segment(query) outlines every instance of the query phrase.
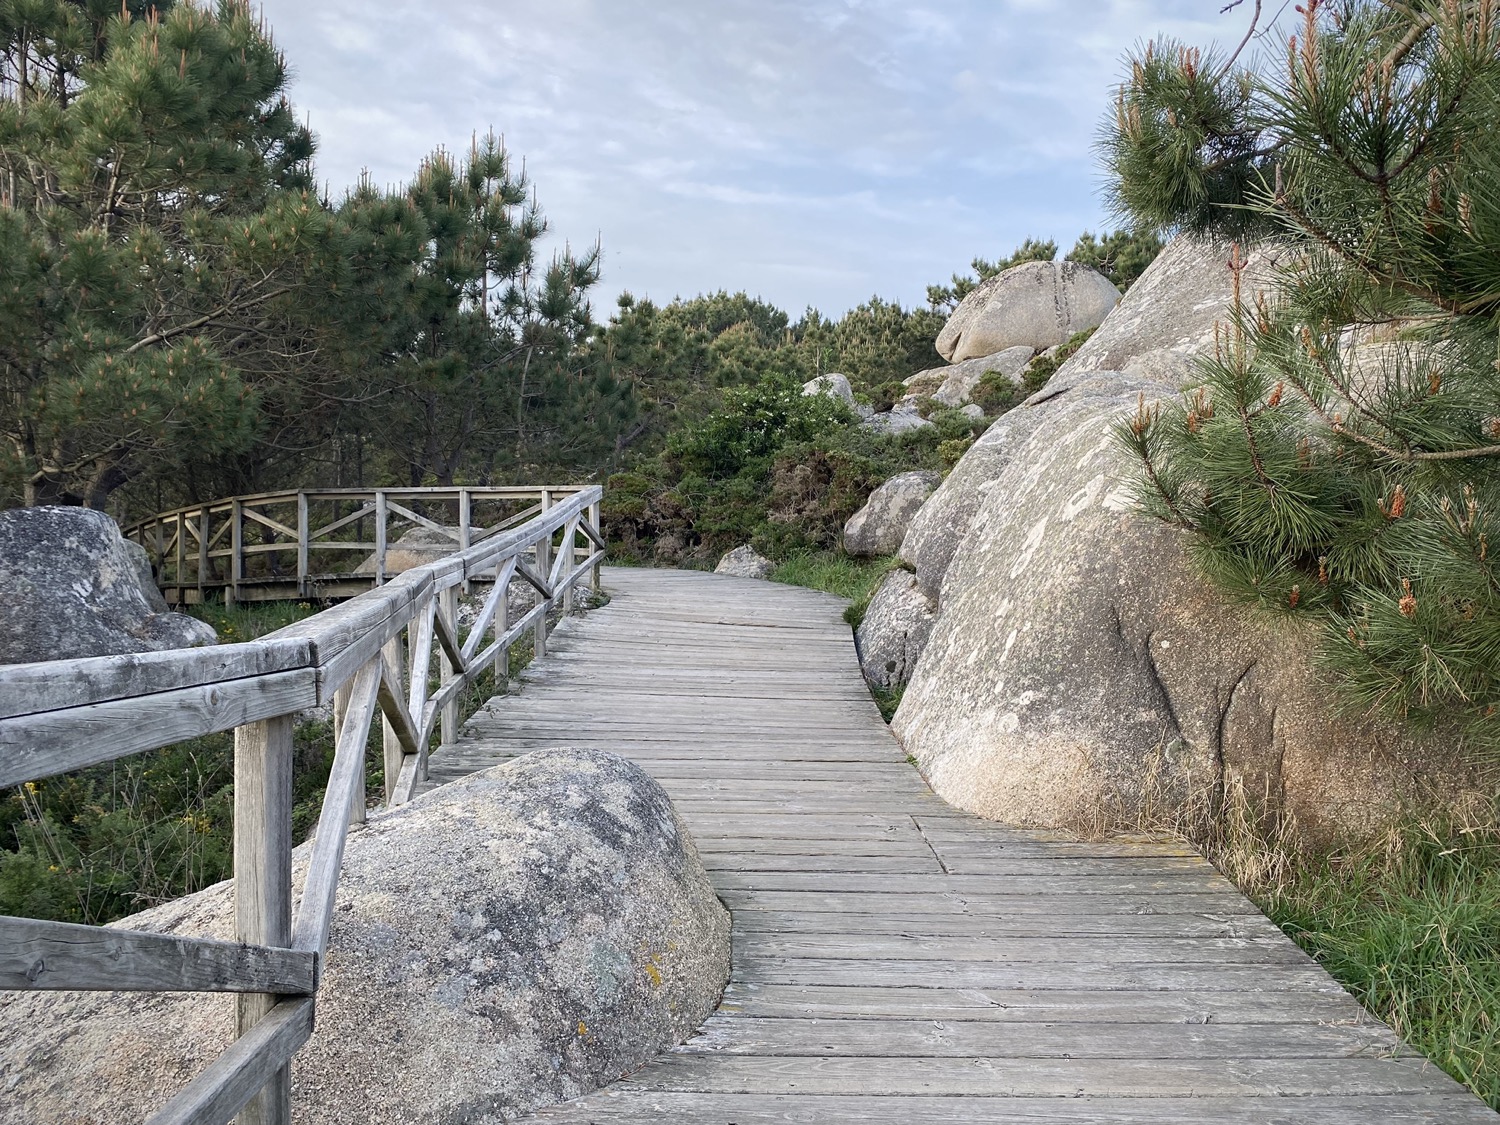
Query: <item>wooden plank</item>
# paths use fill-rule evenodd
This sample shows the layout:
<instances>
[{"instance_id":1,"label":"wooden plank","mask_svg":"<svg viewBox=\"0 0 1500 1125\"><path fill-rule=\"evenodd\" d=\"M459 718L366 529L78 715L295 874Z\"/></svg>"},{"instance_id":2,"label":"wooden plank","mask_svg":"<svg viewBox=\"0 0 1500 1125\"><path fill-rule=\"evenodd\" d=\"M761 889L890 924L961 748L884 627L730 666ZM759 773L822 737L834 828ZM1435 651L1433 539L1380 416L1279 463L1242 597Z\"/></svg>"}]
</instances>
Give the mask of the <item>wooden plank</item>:
<instances>
[{"instance_id":1,"label":"wooden plank","mask_svg":"<svg viewBox=\"0 0 1500 1125\"><path fill-rule=\"evenodd\" d=\"M311 643L301 639L269 640L237 644L7 666L0 669L0 719L24 716L246 678L308 667L315 661Z\"/></svg>"},{"instance_id":2,"label":"wooden plank","mask_svg":"<svg viewBox=\"0 0 1500 1125\"><path fill-rule=\"evenodd\" d=\"M306 668L86 705L63 710L0 720L0 788L104 763L139 752L314 707L319 700L316 671Z\"/></svg>"},{"instance_id":3,"label":"wooden plank","mask_svg":"<svg viewBox=\"0 0 1500 1125\"><path fill-rule=\"evenodd\" d=\"M660 1125L664 1122L745 1125L833 1125L838 1122L865 1125L1215 1125L1453 1125L1494 1125L1494 1114L1471 1096L1444 1094L1318 1096L1285 1098L1271 1096L1189 1097L1061 1097L1033 1098L998 1095L942 1096L918 1095L716 1094L663 1092L623 1083L582 1100L544 1109L535 1114L538 1121L589 1125Z\"/></svg>"},{"instance_id":4,"label":"wooden plank","mask_svg":"<svg viewBox=\"0 0 1500 1125\"><path fill-rule=\"evenodd\" d=\"M1308 965L1311 958L1279 933L1249 937L1171 937L1112 934L1066 936L928 935L932 940L914 941L907 935L862 934L849 932L778 934L758 931L736 935L737 948L747 956L768 959L838 959L852 961L888 960L988 964L1107 962L1180 965L1203 964Z\"/></svg>"},{"instance_id":5,"label":"wooden plank","mask_svg":"<svg viewBox=\"0 0 1500 1125\"><path fill-rule=\"evenodd\" d=\"M1394 1095L1432 1093L1435 1085L1426 1060L1379 1058L1260 1059L1034 1059L986 1058L981 1066L975 1058L811 1058L752 1056L706 1057L678 1053L632 1077L631 1086L650 1090L723 1093L757 1093L921 1095L939 1090L950 1095L985 1095L1001 1091L1021 1097L1168 1097L1241 1096Z\"/></svg>"},{"instance_id":6,"label":"wooden plank","mask_svg":"<svg viewBox=\"0 0 1500 1125\"><path fill-rule=\"evenodd\" d=\"M715 1018L758 1017L800 1017L830 1020L869 1018L916 1020L1036 1023L1250 1023L1379 1024L1352 997L1341 991L1304 991L1064 990L926 988L897 984L846 986L786 985L760 982L731 982Z\"/></svg>"},{"instance_id":7,"label":"wooden plank","mask_svg":"<svg viewBox=\"0 0 1500 1125\"><path fill-rule=\"evenodd\" d=\"M1038 898L1012 894L947 893L938 888L926 895L889 896L874 892L839 894L823 891L789 891L777 890L737 891L716 888L721 899L733 910L759 909L833 912L847 914L947 913L983 917L1081 913L1103 916L1115 914L1174 913L1229 915L1257 914L1256 907L1236 891L1232 893L1199 892L1183 894L1156 893L1121 895L1096 894L1056 895Z\"/></svg>"},{"instance_id":8,"label":"wooden plank","mask_svg":"<svg viewBox=\"0 0 1500 1125\"><path fill-rule=\"evenodd\" d=\"M225 1121L238 1112L237 1122L269 1125L277 1119L254 1108L241 1113L266 1085L278 1083L288 1071L288 1061L312 1034L314 1005L310 997L281 1001L249 1032L240 1038L147 1121L147 1125L206 1125Z\"/></svg>"},{"instance_id":9,"label":"wooden plank","mask_svg":"<svg viewBox=\"0 0 1500 1125\"><path fill-rule=\"evenodd\" d=\"M986 876L947 876L941 880L941 888L951 893L1038 896L1046 895L1139 894L1208 892L1233 893L1234 886L1212 871L1202 874L1179 872L1166 876L1129 877L1106 874L1058 876L1032 876L1001 874ZM718 890L796 890L841 892L875 891L892 896L893 907L904 895L928 895L935 889L933 880L927 876L844 873L800 873L796 872L722 873L716 876L715 885Z\"/></svg>"},{"instance_id":10,"label":"wooden plank","mask_svg":"<svg viewBox=\"0 0 1500 1125\"><path fill-rule=\"evenodd\" d=\"M236 732L234 806L234 878L233 889L235 936L239 941L280 948L290 947L292 791L294 746L292 717L288 715L240 727ZM238 1119L241 1125L290 1125L290 1071L285 1065L271 1072L251 1090ZM271 993L245 993L236 998L236 1037L244 1039L271 1013L281 998Z\"/></svg>"},{"instance_id":11,"label":"wooden plank","mask_svg":"<svg viewBox=\"0 0 1500 1125\"><path fill-rule=\"evenodd\" d=\"M958 936L1001 938L1015 937L1046 938L1100 937L1239 938L1281 939L1281 930L1258 914L1168 913L1097 913L1089 911L1057 912L1045 910L948 913L854 912L772 910L741 906L734 913L735 932L784 935L817 934L899 935L909 940Z\"/></svg>"},{"instance_id":12,"label":"wooden plank","mask_svg":"<svg viewBox=\"0 0 1500 1125\"><path fill-rule=\"evenodd\" d=\"M311 955L283 948L21 918L0 917L0 988L18 990L202 991L253 992L295 995L312 993L316 985L316 961Z\"/></svg>"},{"instance_id":13,"label":"wooden plank","mask_svg":"<svg viewBox=\"0 0 1500 1125\"><path fill-rule=\"evenodd\" d=\"M803 1018L738 1016L711 1020L701 1033L680 1048L680 1053L823 1058L875 1058L891 1056L918 1058L1057 1059L1297 1059L1413 1055L1388 1028L1378 1024L1254 1023L1145 1024L1136 1021L1075 1023L1008 1023L901 1018L824 1020Z\"/></svg>"},{"instance_id":14,"label":"wooden plank","mask_svg":"<svg viewBox=\"0 0 1500 1125\"><path fill-rule=\"evenodd\" d=\"M1283 965L1202 963L1180 965L1115 961L1106 957L1090 962L975 962L898 959L787 958L757 955L742 949L734 968L735 979L783 984L830 985L866 985L899 981L908 985L940 988L1106 990L1267 991L1340 990L1324 970L1312 963Z\"/></svg>"}]
</instances>

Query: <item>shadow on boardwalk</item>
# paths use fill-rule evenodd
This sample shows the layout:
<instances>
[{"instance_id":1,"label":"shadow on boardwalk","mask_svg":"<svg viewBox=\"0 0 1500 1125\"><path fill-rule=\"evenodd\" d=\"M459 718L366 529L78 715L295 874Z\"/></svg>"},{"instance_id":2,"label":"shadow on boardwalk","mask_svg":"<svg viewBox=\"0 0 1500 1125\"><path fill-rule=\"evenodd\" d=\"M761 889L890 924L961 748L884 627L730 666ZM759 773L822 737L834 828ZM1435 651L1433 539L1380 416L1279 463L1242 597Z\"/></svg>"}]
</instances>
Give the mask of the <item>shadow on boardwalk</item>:
<instances>
[{"instance_id":1,"label":"shadow on boardwalk","mask_svg":"<svg viewBox=\"0 0 1500 1125\"><path fill-rule=\"evenodd\" d=\"M556 638L553 651L527 674L528 687L475 716L465 738L432 761L433 784L545 745L595 746L633 757L670 791L734 920L733 978L720 1008L694 1040L610 1088L538 1115L555 1124L869 1122L909 1125L940 1122L1112 1123L1491 1123L1497 1116L1436 1068L1411 1054L1190 847L1170 842L1080 843L996 825L961 813L931 794L884 725L862 682L839 599L802 589L689 571L608 569L605 583L615 600Z\"/></svg>"}]
</instances>

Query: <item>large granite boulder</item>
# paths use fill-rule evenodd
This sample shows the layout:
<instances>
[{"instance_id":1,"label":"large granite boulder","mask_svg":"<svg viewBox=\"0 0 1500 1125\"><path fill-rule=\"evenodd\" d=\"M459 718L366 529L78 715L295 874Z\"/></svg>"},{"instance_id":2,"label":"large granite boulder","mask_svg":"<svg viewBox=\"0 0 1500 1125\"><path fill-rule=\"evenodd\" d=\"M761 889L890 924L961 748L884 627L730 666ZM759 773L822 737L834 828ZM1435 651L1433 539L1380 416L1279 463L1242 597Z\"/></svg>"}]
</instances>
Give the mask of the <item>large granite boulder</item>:
<instances>
[{"instance_id":1,"label":"large granite boulder","mask_svg":"<svg viewBox=\"0 0 1500 1125\"><path fill-rule=\"evenodd\" d=\"M900 559L917 574L923 593L936 600L949 564L985 496L1042 417L1032 407L1057 394L1073 379L1071 394L1108 393L1110 374L1100 384L1076 379L1079 375L1125 369L1164 388L1177 388L1192 379L1195 358L1213 353L1215 324L1227 318L1232 300L1232 277L1228 267L1229 249L1178 237L1154 260L1089 340L1063 364L1051 382L1026 403L1002 416L978 439L915 518L900 551ZM1259 251L1251 256L1243 284L1254 288L1268 285L1274 251Z\"/></svg>"},{"instance_id":2,"label":"large granite boulder","mask_svg":"<svg viewBox=\"0 0 1500 1125\"><path fill-rule=\"evenodd\" d=\"M664 790L627 760L595 750L542 750L434 791L399 809L376 817L349 839L313 1037L292 1062L294 1120L309 1125L492 1123L609 1083L690 1035L715 1007L729 972L729 921ZM0 1073L6 1081L0 1121L103 1124L144 1119L228 1044L233 999L222 995L74 993L0 994ZM231 887L224 884L122 921L122 927L229 937ZM298 851L298 882L307 855Z\"/></svg>"},{"instance_id":3,"label":"large granite boulder","mask_svg":"<svg viewBox=\"0 0 1500 1125\"><path fill-rule=\"evenodd\" d=\"M759 579L768 579L775 569L777 564L762 556L749 545L742 545L726 553L720 560L715 569L715 573L744 578Z\"/></svg>"},{"instance_id":4,"label":"large granite boulder","mask_svg":"<svg viewBox=\"0 0 1500 1125\"><path fill-rule=\"evenodd\" d=\"M33 507L0 511L0 664L39 662L191 647L217 643L217 635L210 625L186 615L169 612L152 580L149 561L141 547L125 540L113 520L102 512L76 507Z\"/></svg>"},{"instance_id":5,"label":"large granite boulder","mask_svg":"<svg viewBox=\"0 0 1500 1125\"><path fill-rule=\"evenodd\" d=\"M934 602L939 598L943 577L991 486L998 478L1042 416L1024 405L1008 412L995 421L965 453L938 488L914 515L897 553L902 562L914 572L923 594Z\"/></svg>"},{"instance_id":6,"label":"large granite boulder","mask_svg":"<svg viewBox=\"0 0 1500 1125\"><path fill-rule=\"evenodd\" d=\"M886 481L872 492L865 505L846 522L843 533L843 545L846 553L858 557L874 557L894 554L901 546L911 521L923 504L943 480L941 474L933 471L913 471L901 474Z\"/></svg>"},{"instance_id":7,"label":"large granite boulder","mask_svg":"<svg viewBox=\"0 0 1500 1125\"><path fill-rule=\"evenodd\" d=\"M999 352L1024 345L1035 351L1066 342L1072 335L1099 326L1120 300L1119 290L1097 270L1077 262L1025 262L982 282L966 296L945 324L936 341L937 351L953 364Z\"/></svg>"},{"instance_id":8,"label":"large granite boulder","mask_svg":"<svg viewBox=\"0 0 1500 1125\"><path fill-rule=\"evenodd\" d=\"M1215 324L1225 325L1233 296L1233 278L1229 265L1232 248L1180 235L1167 245L1093 335L1067 360L1065 367L1075 372L1122 370L1177 387L1196 380L1196 359L1213 352ZM1271 244L1248 254L1241 280L1243 298L1251 302L1257 291L1268 291L1273 285L1272 271L1285 251Z\"/></svg>"},{"instance_id":9,"label":"large granite boulder","mask_svg":"<svg viewBox=\"0 0 1500 1125\"><path fill-rule=\"evenodd\" d=\"M921 592L913 575L905 570L895 570L885 577L870 602L856 634L856 645L862 670L867 680L874 686L888 690L907 684L931 634L935 618L933 606Z\"/></svg>"},{"instance_id":10,"label":"large granite boulder","mask_svg":"<svg viewBox=\"0 0 1500 1125\"><path fill-rule=\"evenodd\" d=\"M1133 467L1109 431L1114 420L1175 391L1143 373L1069 371L1065 366L1041 395L1001 418L964 459L985 459L968 503L976 508L940 580L940 614L892 726L939 795L962 808L1009 823L1084 831L1134 827L1165 809L1211 808L1213 795L1240 790L1316 844L1382 831L1408 808L1481 798L1485 791L1450 739L1419 743L1394 727L1334 713L1329 682L1313 668L1316 636L1230 603L1201 577L1191 560L1189 535L1136 512L1126 483Z\"/></svg>"}]
</instances>

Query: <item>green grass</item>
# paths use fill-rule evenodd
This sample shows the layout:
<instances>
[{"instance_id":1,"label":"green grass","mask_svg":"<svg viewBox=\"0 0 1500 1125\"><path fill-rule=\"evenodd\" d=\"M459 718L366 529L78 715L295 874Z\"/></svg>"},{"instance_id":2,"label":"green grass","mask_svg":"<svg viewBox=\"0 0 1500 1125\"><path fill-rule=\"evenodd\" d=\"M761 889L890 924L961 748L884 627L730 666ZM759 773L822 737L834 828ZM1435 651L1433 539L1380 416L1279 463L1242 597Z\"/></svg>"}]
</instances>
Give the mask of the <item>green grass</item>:
<instances>
[{"instance_id":1,"label":"green grass","mask_svg":"<svg viewBox=\"0 0 1500 1125\"><path fill-rule=\"evenodd\" d=\"M773 581L816 589L848 599L851 604L845 614L845 618L854 629L858 627L870 600L884 576L900 564L895 558L857 559L839 552L819 552L793 556L780 564L770 576Z\"/></svg>"},{"instance_id":2,"label":"green grass","mask_svg":"<svg viewBox=\"0 0 1500 1125\"><path fill-rule=\"evenodd\" d=\"M215 601L184 608L185 612L213 626L218 633L221 643L236 643L255 639L302 620L318 612L327 606L305 601L250 603L231 606Z\"/></svg>"},{"instance_id":3,"label":"green grass","mask_svg":"<svg viewBox=\"0 0 1500 1125\"><path fill-rule=\"evenodd\" d=\"M901 702L906 685L901 685L891 688L882 688L866 682L885 723L890 724ZM907 757L910 764L916 765L915 758Z\"/></svg>"},{"instance_id":4,"label":"green grass","mask_svg":"<svg viewBox=\"0 0 1500 1125\"><path fill-rule=\"evenodd\" d=\"M1207 848L1210 857L1253 898L1266 913L1380 1019L1493 1108L1500 1109L1500 826L1500 809L1475 822L1414 820L1380 841L1313 859L1299 857L1295 848L1250 832Z\"/></svg>"},{"instance_id":5,"label":"green grass","mask_svg":"<svg viewBox=\"0 0 1500 1125\"><path fill-rule=\"evenodd\" d=\"M1421 824L1410 827L1383 848L1340 857L1303 872L1264 897L1267 913L1371 1010L1429 1058L1495 1108L1500 1109L1500 832Z\"/></svg>"}]
</instances>

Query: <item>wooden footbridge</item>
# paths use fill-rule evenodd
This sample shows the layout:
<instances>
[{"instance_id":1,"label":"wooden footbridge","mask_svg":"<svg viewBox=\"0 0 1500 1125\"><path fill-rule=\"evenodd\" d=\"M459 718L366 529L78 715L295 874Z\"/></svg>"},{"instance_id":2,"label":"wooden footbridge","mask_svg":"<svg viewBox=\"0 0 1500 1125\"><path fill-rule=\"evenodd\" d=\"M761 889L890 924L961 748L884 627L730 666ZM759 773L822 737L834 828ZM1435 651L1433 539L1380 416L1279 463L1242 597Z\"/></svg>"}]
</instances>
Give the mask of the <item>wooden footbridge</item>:
<instances>
[{"instance_id":1,"label":"wooden footbridge","mask_svg":"<svg viewBox=\"0 0 1500 1125\"><path fill-rule=\"evenodd\" d=\"M211 730L236 729L236 914L242 945L0 918L0 987L239 991L239 1041L154 1117L152 1122L288 1121L288 1065L312 1026L319 958L335 896L343 832L319 831L306 891L292 916L289 799L290 715L325 698L339 706L338 749L321 824L339 826L362 815L361 764L368 724L383 716L392 802L537 747L587 745L632 756L668 788L734 921L732 977L720 1008L693 1040L611 1087L537 1115L553 1125L927 1123L1335 1125L1494 1123L1491 1111L1397 1041L1190 848L1168 841L1080 841L1005 828L958 812L930 793L882 723L861 680L840 601L808 590L692 572L616 569L603 572L611 603L549 638L549 612L599 575L598 489L583 490L439 563L420 568L264 641L193 652L0 671L0 786L88 765ZM530 631L539 654L519 691L498 697L428 757L459 690ZM458 587L492 581L481 618L464 634L453 611ZM504 590L514 580L537 591L537 606L510 622Z\"/></svg>"}]
</instances>

